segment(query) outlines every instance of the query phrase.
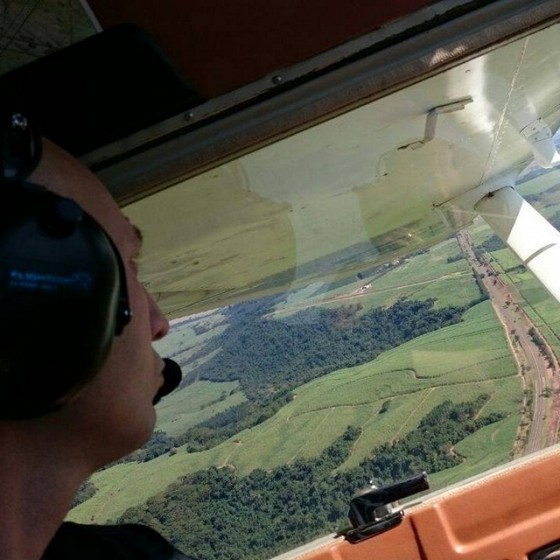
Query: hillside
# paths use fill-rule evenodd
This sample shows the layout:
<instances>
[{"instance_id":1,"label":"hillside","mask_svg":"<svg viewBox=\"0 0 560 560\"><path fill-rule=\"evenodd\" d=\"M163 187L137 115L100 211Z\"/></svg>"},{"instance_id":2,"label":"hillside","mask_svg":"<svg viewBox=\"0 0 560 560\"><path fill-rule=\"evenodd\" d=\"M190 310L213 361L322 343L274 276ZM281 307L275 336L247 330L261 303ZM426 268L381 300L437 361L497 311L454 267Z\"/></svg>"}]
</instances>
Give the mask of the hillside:
<instances>
[{"instance_id":1,"label":"hillside","mask_svg":"<svg viewBox=\"0 0 560 560\"><path fill-rule=\"evenodd\" d=\"M401 440L375 447L367 458L351 469L337 472L361 434L358 428L350 427L316 458L298 460L270 471L255 469L247 476L241 477L231 468L212 468L186 476L142 506L130 509L118 521L123 523L143 523L159 528L179 548L202 560L264 560L289 548L293 548L329 531L338 531L347 525L348 496L372 478L379 484L408 477L425 469L431 472L443 470L461 464L463 458L453 450L454 445L473 433L502 419L500 414L479 415L491 396L482 394L472 401L456 404L445 401L423 417L418 426Z\"/></svg>"},{"instance_id":2,"label":"hillside","mask_svg":"<svg viewBox=\"0 0 560 560\"><path fill-rule=\"evenodd\" d=\"M215 542L235 542L231 558L248 557L243 526L247 517L267 509L286 522L286 527L262 524L278 536L253 557L265 557L344 524L346 507L354 491L373 475L386 482L426 466L434 488L460 480L507 461L518 437L523 389L503 329L453 238L435 247L371 270L351 284L317 284L305 290L222 309L177 323L158 349L179 359L187 372L185 384L158 407L158 436L143 453L93 476L86 499L71 512L72 519L97 522L135 520L147 521L192 551L194 544L186 534L204 535L205 550L196 550L198 558L217 558ZM424 427L431 414L438 414L442 406L453 416L458 407L476 407L472 421L481 421L466 432L447 432L438 448L442 460L409 460L400 454L401 442L428 441ZM277 480L283 480L295 502L289 520L279 509ZM472 237L495 255L503 251L479 225ZM313 515L302 505L308 488L315 488L312 502L324 513ZM389 470L382 471L379 457L392 448L397 455ZM348 481L340 495L336 489L343 481ZM231 512L237 499L239 514ZM289 524L297 519L298 532ZM544 201L555 199L549 192ZM292 476L298 481L292 489Z\"/></svg>"}]
</instances>

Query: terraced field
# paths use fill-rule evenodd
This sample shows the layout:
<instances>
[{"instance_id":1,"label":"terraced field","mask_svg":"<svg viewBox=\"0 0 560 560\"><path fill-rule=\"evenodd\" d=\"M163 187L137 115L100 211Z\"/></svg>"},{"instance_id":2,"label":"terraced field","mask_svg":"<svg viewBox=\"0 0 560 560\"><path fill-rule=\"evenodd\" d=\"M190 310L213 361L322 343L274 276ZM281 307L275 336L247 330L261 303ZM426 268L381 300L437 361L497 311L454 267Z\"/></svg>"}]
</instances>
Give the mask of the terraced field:
<instances>
[{"instance_id":1,"label":"terraced field","mask_svg":"<svg viewBox=\"0 0 560 560\"><path fill-rule=\"evenodd\" d=\"M199 381L189 386L187 390L180 390L168 396L158 407L158 418L157 429L173 436L182 434L189 428L233 406L240 404L246 400L237 382L214 383L206 381Z\"/></svg>"},{"instance_id":2,"label":"terraced field","mask_svg":"<svg viewBox=\"0 0 560 560\"><path fill-rule=\"evenodd\" d=\"M148 462L119 465L94 476L92 480L99 490L95 496L78 507L71 514L72 519L102 522L116 517L128 507L140 504L163 489L181 475L203 468L229 465L242 475L258 467L268 469L292 462L297 458L316 456L350 425L359 426L363 432L343 468L355 465L376 445L399 438L416 427L423 416L436 405L447 399L460 403L486 392L492 396L484 412L500 412L506 415L505 419L494 425L491 433L474 435L474 442L464 441L465 449L475 451L470 457L467 453L463 465L446 474L445 481L460 479L466 474L503 461L510 452L519 420L518 413L521 387L512 358L508 355L507 344L489 304L485 301L467 312L464 322L424 335L383 354L372 362L356 367L337 371L304 385L296 391L294 400L265 422L249 430L245 430L213 449L198 453L188 453L182 448L171 456L164 456ZM493 336L487 335L492 329L498 329Z\"/></svg>"}]
</instances>

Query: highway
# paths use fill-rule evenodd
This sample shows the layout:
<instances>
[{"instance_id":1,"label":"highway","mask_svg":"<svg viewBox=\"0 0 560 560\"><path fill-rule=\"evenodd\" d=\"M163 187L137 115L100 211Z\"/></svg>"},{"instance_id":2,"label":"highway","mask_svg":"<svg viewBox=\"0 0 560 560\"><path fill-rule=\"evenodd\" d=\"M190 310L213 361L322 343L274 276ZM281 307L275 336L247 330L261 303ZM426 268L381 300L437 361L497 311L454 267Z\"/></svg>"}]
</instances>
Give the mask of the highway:
<instances>
[{"instance_id":1,"label":"highway","mask_svg":"<svg viewBox=\"0 0 560 560\"><path fill-rule=\"evenodd\" d=\"M473 271L479 274L498 318L501 322L518 366L518 370L525 389L532 389L532 399L529 398L531 391L524 391L524 406L528 409L532 408L532 414L526 419L530 421L527 433L523 433L525 423L521 421L520 434L524 444L516 451L516 456L533 452L556 443L558 439L559 410L556 393L559 383L558 379L559 371L558 362L551 348L546 344L543 336L522 308L522 298L515 288L503 282L500 276L486 256L477 259L468 232L464 231L457 234L459 244ZM529 334L530 329L534 329L534 337L543 341L548 357L539 348L538 344Z\"/></svg>"}]
</instances>

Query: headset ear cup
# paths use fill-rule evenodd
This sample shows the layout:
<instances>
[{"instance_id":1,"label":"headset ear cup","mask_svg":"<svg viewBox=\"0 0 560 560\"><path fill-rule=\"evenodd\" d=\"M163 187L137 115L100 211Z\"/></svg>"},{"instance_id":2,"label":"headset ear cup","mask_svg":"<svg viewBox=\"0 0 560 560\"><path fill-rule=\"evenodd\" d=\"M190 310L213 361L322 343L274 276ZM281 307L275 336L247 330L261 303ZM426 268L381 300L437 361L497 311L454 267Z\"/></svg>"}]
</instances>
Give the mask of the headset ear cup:
<instances>
[{"instance_id":1,"label":"headset ear cup","mask_svg":"<svg viewBox=\"0 0 560 560\"><path fill-rule=\"evenodd\" d=\"M47 413L60 407L75 395L102 367L115 336L130 319L125 271L121 258L113 243L96 221L73 202L30 183L5 183L0 186L0 336L0 418L25 418Z\"/></svg>"}]
</instances>

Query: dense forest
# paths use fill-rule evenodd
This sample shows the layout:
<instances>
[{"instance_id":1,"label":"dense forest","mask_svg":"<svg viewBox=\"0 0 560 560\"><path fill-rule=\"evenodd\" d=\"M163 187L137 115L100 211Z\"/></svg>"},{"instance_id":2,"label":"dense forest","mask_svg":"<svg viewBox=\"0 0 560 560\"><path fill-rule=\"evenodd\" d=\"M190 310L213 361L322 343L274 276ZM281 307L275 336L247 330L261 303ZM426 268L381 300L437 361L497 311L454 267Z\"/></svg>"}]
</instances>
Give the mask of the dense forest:
<instances>
[{"instance_id":1,"label":"dense forest","mask_svg":"<svg viewBox=\"0 0 560 560\"><path fill-rule=\"evenodd\" d=\"M477 417L478 412L489 399L489 395L481 395L474 401L457 404L447 401L436 407L423 418L418 427L400 440L385 444L373 449L370 456L355 468L344 470L338 469L349 456L361 430L352 426L316 459L300 459L271 471L255 470L245 477L238 477L233 467L213 468L186 476L144 505L127 510L117 522L123 523L136 522L148 524L162 532L188 555L201 560L257 560L271 557L326 533L339 530L348 525L347 517L349 502L357 490L365 486L371 478L378 484L385 484L417 474L422 471L435 472L458 465L464 460L453 448L457 443L480 428L501 419L499 414Z\"/></svg>"},{"instance_id":2,"label":"dense forest","mask_svg":"<svg viewBox=\"0 0 560 560\"><path fill-rule=\"evenodd\" d=\"M215 381L239 380L248 401L228 409L194 426L181 435L169 440L169 447L185 445L190 452L211 448L244 429L257 425L273 415L292 398L291 390L314 378L338 369L358 365L372 360L384 351L426 333L460 321L465 308L460 307L434 308L434 301L399 301L389 308L377 308L364 312L359 304L332 309L308 309L293 315L288 322L268 318L278 298L270 298L246 304L232 306L226 311L229 325L222 335L214 337L190 362L200 359L201 354L222 350L204 364L189 371L186 380L203 379ZM158 456L152 451L143 454L144 458ZM183 365L187 372L190 365ZM166 449L158 444L160 450Z\"/></svg>"},{"instance_id":3,"label":"dense forest","mask_svg":"<svg viewBox=\"0 0 560 560\"><path fill-rule=\"evenodd\" d=\"M492 236L479 245L478 244L477 249L481 249L487 252L491 252L500 250L506 248L506 245L498 235L494 234Z\"/></svg>"},{"instance_id":4,"label":"dense forest","mask_svg":"<svg viewBox=\"0 0 560 560\"><path fill-rule=\"evenodd\" d=\"M278 391L285 392L325 373L371 361L382 352L428 332L458 322L465 309L461 307L434 308L434 301L399 301L389 308L376 308L363 312L361 305L344 306L333 309L316 308L303 310L284 320L268 318L277 300L270 298L249 304L231 306L226 312L229 326L222 334L214 337L189 362L182 364L188 372L186 382L201 379L213 381L239 381L249 401L261 401ZM199 366L189 369L189 364L218 349L218 354Z\"/></svg>"}]
</instances>

